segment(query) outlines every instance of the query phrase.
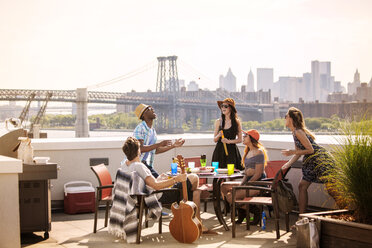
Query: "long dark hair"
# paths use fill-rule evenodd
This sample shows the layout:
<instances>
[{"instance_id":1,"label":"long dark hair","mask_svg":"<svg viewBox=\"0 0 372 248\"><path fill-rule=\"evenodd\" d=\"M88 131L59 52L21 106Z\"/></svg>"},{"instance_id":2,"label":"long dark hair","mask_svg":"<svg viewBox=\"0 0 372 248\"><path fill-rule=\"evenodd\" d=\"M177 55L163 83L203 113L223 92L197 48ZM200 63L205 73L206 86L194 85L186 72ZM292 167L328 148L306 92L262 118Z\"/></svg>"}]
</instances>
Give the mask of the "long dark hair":
<instances>
[{"instance_id":1,"label":"long dark hair","mask_svg":"<svg viewBox=\"0 0 372 248\"><path fill-rule=\"evenodd\" d=\"M268 165L267 164L268 158L267 152L264 146L258 141L251 136L249 135L250 140L253 146L258 149L261 149L264 155L264 166ZM245 168L245 159L250 150L249 146L247 145L246 145L242 159L241 163L243 168Z\"/></svg>"},{"instance_id":2,"label":"long dark hair","mask_svg":"<svg viewBox=\"0 0 372 248\"><path fill-rule=\"evenodd\" d=\"M293 121L293 125L296 129L300 129L304 131L307 134L314 140L315 140L315 138L314 134L307 129L305 123L304 118L302 112L298 109L294 107L290 107L288 111L289 118L290 117Z\"/></svg>"},{"instance_id":3,"label":"long dark hair","mask_svg":"<svg viewBox=\"0 0 372 248\"><path fill-rule=\"evenodd\" d=\"M233 134L238 135L238 127L237 118L238 118L237 114L231 106L230 107L231 111L230 112L230 117L232 126L231 129L232 127L232 132ZM220 128L223 129L225 125L225 116L226 115L222 114L221 113L222 123Z\"/></svg>"}]
</instances>

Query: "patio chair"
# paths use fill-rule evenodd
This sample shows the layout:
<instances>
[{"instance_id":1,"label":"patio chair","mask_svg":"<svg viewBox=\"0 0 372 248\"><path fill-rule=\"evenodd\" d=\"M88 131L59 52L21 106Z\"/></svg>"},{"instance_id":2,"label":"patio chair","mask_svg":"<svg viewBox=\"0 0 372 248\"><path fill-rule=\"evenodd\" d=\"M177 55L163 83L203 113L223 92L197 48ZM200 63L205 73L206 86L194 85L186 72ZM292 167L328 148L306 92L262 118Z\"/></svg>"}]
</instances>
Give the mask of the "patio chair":
<instances>
[{"instance_id":1,"label":"patio chair","mask_svg":"<svg viewBox=\"0 0 372 248\"><path fill-rule=\"evenodd\" d=\"M287 161L285 160L275 160L273 161L268 161L266 166L265 167L266 178L260 180L265 181L272 181L274 178L276 174ZM224 201L225 208L224 211L225 216L227 216L227 213L230 212L230 207L228 202L226 201ZM268 206L269 214L270 218L271 217L271 213L273 210L272 206Z\"/></svg>"},{"instance_id":2,"label":"patio chair","mask_svg":"<svg viewBox=\"0 0 372 248\"><path fill-rule=\"evenodd\" d=\"M288 162L287 160L275 160L273 161L268 161L266 166L265 167L265 171L267 179L271 179L272 180L284 164Z\"/></svg>"},{"instance_id":3,"label":"patio chair","mask_svg":"<svg viewBox=\"0 0 372 248\"><path fill-rule=\"evenodd\" d=\"M139 222L137 233L137 239L136 243L139 244L141 235L142 227L141 223L142 223L143 214L145 211L145 216L147 216L148 212L148 208L145 203L145 199L146 195L135 195L137 198L137 202L136 206L138 210L138 224ZM174 191L178 194L178 198L177 202L180 202L181 190L176 188L166 188L168 189L163 189L152 192L152 194L163 193ZM162 215L160 215L159 220L158 233L162 235ZM171 208L172 203L166 204L163 203L162 206L167 208ZM148 221L149 220L145 219L145 228L149 227L148 226Z\"/></svg>"},{"instance_id":4,"label":"patio chair","mask_svg":"<svg viewBox=\"0 0 372 248\"><path fill-rule=\"evenodd\" d=\"M97 229L97 219L99 204L101 203L105 203L105 222L104 227L107 227L108 221L108 219L109 209L112 204L112 194L113 182L110 174L108 170L104 164L98 164L100 165L91 166L91 170L93 171L97 178L99 183L99 186L97 186L96 197L95 209L94 222L94 233L96 233Z\"/></svg>"},{"instance_id":5,"label":"patio chair","mask_svg":"<svg viewBox=\"0 0 372 248\"><path fill-rule=\"evenodd\" d=\"M200 179L199 180L199 186L203 186L202 189L203 192L201 194L200 199L203 203L204 201L204 212L208 211L207 210L207 205L208 201L212 201L213 200L211 196L213 191L213 185L207 183L207 179L203 178L202 178ZM185 157L184 160L186 167L188 167L188 163L190 162L194 162L195 164L195 168L200 167L201 167L201 165L200 160L201 156L196 156L194 157Z\"/></svg>"},{"instance_id":6,"label":"patio chair","mask_svg":"<svg viewBox=\"0 0 372 248\"><path fill-rule=\"evenodd\" d=\"M265 181L272 181L277 173L281 168L287 161L288 160L275 160L273 161L268 161L266 166L265 167L266 178L262 180ZM269 216L272 217L271 214L271 213L273 210L272 206L268 206Z\"/></svg>"},{"instance_id":7,"label":"patio chair","mask_svg":"<svg viewBox=\"0 0 372 248\"><path fill-rule=\"evenodd\" d=\"M141 231L142 231L143 213L147 216L149 208L146 204L146 198L155 194L161 193L174 192L176 195L176 201L179 202L180 198L181 191L177 188L169 188L153 191L150 195L147 190L142 191L142 187L138 180L136 180L137 183L134 189L136 193L132 193L123 191L125 184L133 186L134 181L133 178L134 174L124 172L118 169L116 176L115 183L119 185L119 188L114 188L115 192L113 207L111 211L115 212L114 220L110 219L110 224L113 224L114 228L117 223L118 219L115 219L120 212L116 212L120 208L122 203L120 199L129 193L131 198L136 199L135 206L137 213L137 220L136 243L138 244L140 243ZM163 233L162 232L162 216L160 213L159 222L159 234ZM173 202L169 202L168 204L164 203L159 206L166 207L170 207ZM152 207L156 207L157 203L153 201L153 197L150 203ZM145 222L145 227L148 227L148 220L146 217ZM118 202L114 201L118 200Z\"/></svg>"},{"instance_id":8,"label":"patio chair","mask_svg":"<svg viewBox=\"0 0 372 248\"><path fill-rule=\"evenodd\" d=\"M278 198L277 187L280 180L284 179L290 168L285 169L280 169L276 174L273 180L269 181L261 181L249 182L249 184L244 186L239 186L233 187L232 192L232 210L231 214L232 228L232 237L235 238L236 223L235 222L235 213L237 205L245 205L247 209L246 214L247 214L246 219L248 220L250 219L249 206L252 205L258 205L262 207L264 205L273 206L274 214L275 218L276 234L276 238L280 239L279 224L280 217L279 213ZM244 190L248 193L246 194L249 195L249 190L258 190L263 193L269 192L270 196L246 196L244 199L236 199L236 190ZM289 230L289 212L285 213L286 229L287 233ZM248 231L250 228L250 221L247 221L246 228Z\"/></svg>"}]
</instances>

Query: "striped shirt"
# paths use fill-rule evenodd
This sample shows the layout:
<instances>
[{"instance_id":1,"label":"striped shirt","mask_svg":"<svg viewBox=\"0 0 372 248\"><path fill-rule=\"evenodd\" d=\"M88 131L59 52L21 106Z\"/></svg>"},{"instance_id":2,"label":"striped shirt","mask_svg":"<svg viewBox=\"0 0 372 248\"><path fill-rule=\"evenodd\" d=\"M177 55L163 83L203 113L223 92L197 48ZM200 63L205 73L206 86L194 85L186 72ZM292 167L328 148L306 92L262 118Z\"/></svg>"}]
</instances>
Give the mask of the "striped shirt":
<instances>
[{"instance_id":1,"label":"striped shirt","mask_svg":"<svg viewBox=\"0 0 372 248\"><path fill-rule=\"evenodd\" d=\"M143 140L143 144L147 146L148 145L152 145L156 143L157 139L157 135L155 130L153 127L149 128L146 123L147 122L143 121L137 125L134 131L133 135L136 139L141 140ZM142 153L141 154L141 161L146 161L149 166L153 167L154 158L156 150L157 149L154 149L148 152Z\"/></svg>"}]
</instances>

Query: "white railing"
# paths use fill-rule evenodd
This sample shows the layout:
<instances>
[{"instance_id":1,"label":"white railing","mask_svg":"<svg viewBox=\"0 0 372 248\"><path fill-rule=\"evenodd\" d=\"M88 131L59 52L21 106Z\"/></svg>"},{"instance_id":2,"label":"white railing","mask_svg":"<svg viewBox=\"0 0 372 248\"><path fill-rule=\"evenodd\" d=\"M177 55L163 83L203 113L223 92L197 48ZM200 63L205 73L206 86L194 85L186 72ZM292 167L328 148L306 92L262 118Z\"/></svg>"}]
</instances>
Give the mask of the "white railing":
<instances>
[{"instance_id":1,"label":"white railing","mask_svg":"<svg viewBox=\"0 0 372 248\"><path fill-rule=\"evenodd\" d=\"M108 168L114 181L115 173L120 166L120 162L124 159L124 155L121 149L126 137L111 137L107 138L78 138L56 139L35 139L31 141L34 148L34 156L43 156L50 157L50 162L57 163L60 168L58 172L58 179L52 180L52 201L56 201L63 200L64 195L63 188L64 184L71 181L82 180L92 182L95 187L97 184L97 180L90 168L90 158L108 158L109 163ZM186 141L183 147L174 149L162 154L156 155L155 160L155 167L158 172L165 172L170 169L171 158L179 154L186 156L195 156L203 154L207 154L207 161L211 161L212 154L215 146L211 136L205 135L190 135L185 135ZM281 155L280 151L287 148L294 149L293 138L289 135L262 135L261 141L267 148L270 160L287 160L289 159ZM325 193L323 184L312 184L309 189L309 205L320 207L334 208L334 201ZM301 178L301 168L293 168L288 174L289 181L292 183L296 195L298 195L297 185ZM335 142L331 136L321 136L317 138L321 145L326 147ZM159 140L173 138L168 136L158 136ZM238 145L242 155L244 147L243 144Z\"/></svg>"}]
</instances>

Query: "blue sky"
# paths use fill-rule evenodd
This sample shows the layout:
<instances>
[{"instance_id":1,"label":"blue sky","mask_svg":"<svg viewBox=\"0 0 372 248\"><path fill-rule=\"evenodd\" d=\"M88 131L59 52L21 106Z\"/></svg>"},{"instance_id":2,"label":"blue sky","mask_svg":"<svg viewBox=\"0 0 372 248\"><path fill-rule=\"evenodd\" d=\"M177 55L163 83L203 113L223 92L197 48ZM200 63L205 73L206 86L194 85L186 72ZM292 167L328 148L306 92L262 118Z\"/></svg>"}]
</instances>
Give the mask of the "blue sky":
<instances>
[{"instance_id":1,"label":"blue sky","mask_svg":"<svg viewBox=\"0 0 372 248\"><path fill-rule=\"evenodd\" d=\"M127 91L133 89L138 91L155 90L157 65L155 57L174 55L179 57L179 78L187 81L196 80L202 88L215 89L218 85L219 74L225 74L230 67L237 78L237 86L245 84L250 67L255 75L256 68L265 67L274 68L274 81L280 76L299 76L311 70L310 64L311 60L332 61L332 73L344 86L353 79L354 72L358 67L362 82L369 82L372 76L371 62L372 54L372 16L369 12L372 8L372 1L364 0L307 0L238 0L221 1L199 0L150 0L122 1L70 0L24 0L12 1L0 0L0 72L1 88L73 89L98 84L140 70L146 65L147 70L133 77L108 86L93 89L108 91Z\"/></svg>"}]
</instances>

